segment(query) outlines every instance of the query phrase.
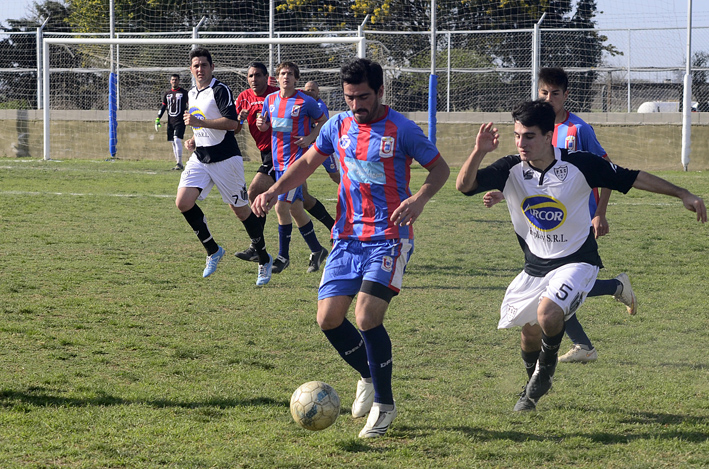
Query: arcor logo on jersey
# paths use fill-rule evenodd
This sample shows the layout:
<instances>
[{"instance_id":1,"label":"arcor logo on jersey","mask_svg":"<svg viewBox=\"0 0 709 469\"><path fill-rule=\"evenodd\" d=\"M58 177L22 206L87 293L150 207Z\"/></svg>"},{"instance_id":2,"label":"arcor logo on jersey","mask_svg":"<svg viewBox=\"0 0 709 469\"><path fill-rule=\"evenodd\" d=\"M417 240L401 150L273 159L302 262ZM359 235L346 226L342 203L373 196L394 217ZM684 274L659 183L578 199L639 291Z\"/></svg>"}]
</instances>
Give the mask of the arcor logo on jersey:
<instances>
[{"instance_id":1,"label":"arcor logo on jersey","mask_svg":"<svg viewBox=\"0 0 709 469\"><path fill-rule=\"evenodd\" d=\"M526 197L522 203L522 209L529 222L538 229L544 231L551 231L557 229L564 223L566 216L566 210L563 204L552 197L544 195Z\"/></svg>"},{"instance_id":2,"label":"arcor logo on jersey","mask_svg":"<svg viewBox=\"0 0 709 469\"><path fill-rule=\"evenodd\" d=\"M567 136L565 140L565 148L571 151L575 151L577 150L576 141L576 137L574 136Z\"/></svg>"},{"instance_id":3,"label":"arcor logo on jersey","mask_svg":"<svg viewBox=\"0 0 709 469\"><path fill-rule=\"evenodd\" d=\"M394 145L395 141L393 137L389 136L381 137L381 143L379 155L382 158L389 158L393 156L394 152Z\"/></svg>"},{"instance_id":4,"label":"arcor logo on jersey","mask_svg":"<svg viewBox=\"0 0 709 469\"><path fill-rule=\"evenodd\" d=\"M351 142L351 140L348 135L344 135L339 139L338 143L340 148L342 149L346 149L350 146Z\"/></svg>"},{"instance_id":5,"label":"arcor logo on jersey","mask_svg":"<svg viewBox=\"0 0 709 469\"><path fill-rule=\"evenodd\" d=\"M201 120L205 120L205 117L203 113L199 108L195 107L192 107L189 109L189 113L197 118L197 119ZM195 130L199 130L203 127L193 127L195 126L191 127Z\"/></svg>"},{"instance_id":6,"label":"arcor logo on jersey","mask_svg":"<svg viewBox=\"0 0 709 469\"><path fill-rule=\"evenodd\" d=\"M301 106L299 105L294 105L292 108L291 112L291 116L295 117L299 116L300 110L301 110Z\"/></svg>"}]
</instances>

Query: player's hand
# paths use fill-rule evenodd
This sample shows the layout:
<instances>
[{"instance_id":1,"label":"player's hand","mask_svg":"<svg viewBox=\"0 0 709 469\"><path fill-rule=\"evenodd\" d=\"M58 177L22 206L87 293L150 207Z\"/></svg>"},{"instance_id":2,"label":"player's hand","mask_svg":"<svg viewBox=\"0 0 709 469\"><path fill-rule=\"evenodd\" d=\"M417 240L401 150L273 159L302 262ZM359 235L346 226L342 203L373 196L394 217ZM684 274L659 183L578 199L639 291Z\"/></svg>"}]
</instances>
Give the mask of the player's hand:
<instances>
[{"instance_id":1,"label":"player's hand","mask_svg":"<svg viewBox=\"0 0 709 469\"><path fill-rule=\"evenodd\" d=\"M483 197L483 203L485 207L490 208L503 200L504 200L504 194L499 191L488 191Z\"/></svg>"},{"instance_id":2,"label":"player's hand","mask_svg":"<svg viewBox=\"0 0 709 469\"><path fill-rule=\"evenodd\" d=\"M260 217L265 216L276 203L278 201L278 197L274 192L273 194L270 190L258 195L252 204L251 209L256 215Z\"/></svg>"},{"instance_id":3,"label":"player's hand","mask_svg":"<svg viewBox=\"0 0 709 469\"><path fill-rule=\"evenodd\" d=\"M160 119L160 117L157 117L155 120L155 131L158 132L161 126Z\"/></svg>"},{"instance_id":4,"label":"player's hand","mask_svg":"<svg viewBox=\"0 0 709 469\"><path fill-rule=\"evenodd\" d=\"M592 226L594 233L596 239L609 233L609 225L607 220L605 216L596 215L592 220Z\"/></svg>"},{"instance_id":5,"label":"player's hand","mask_svg":"<svg viewBox=\"0 0 709 469\"><path fill-rule=\"evenodd\" d=\"M475 145L478 150L488 153L496 150L499 144L499 138L498 129L493 127L493 123L489 121L489 123L481 125L479 132L476 138L476 143Z\"/></svg>"},{"instance_id":6,"label":"player's hand","mask_svg":"<svg viewBox=\"0 0 709 469\"><path fill-rule=\"evenodd\" d=\"M256 125L259 130L263 132L268 131L269 127L270 127L269 123L270 122L265 120L264 116L259 112L260 113L257 113Z\"/></svg>"},{"instance_id":7,"label":"player's hand","mask_svg":"<svg viewBox=\"0 0 709 469\"><path fill-rule=\"evenodd\" d=\"M196 146L194 137L191 138L184 141L184 145L187 150L192 152L195 150Z\"/></svg>"},{"instance_id":8,"label":"player's hand","mask_svg":"<svg viewBox=\"0 0 709 469\"><path fill-rule=\"evenodd\" d=\"M197 119L188 111L190 110L186 110L183 115L183 120L186 126L193 126L191 122L192 122L192 119Z\"/></svg>"},{"instance_id":9,"label":"player's hand","mask_svg":"<svg viewBox=\"0 0 709 469\"><path fill-rule=\"evenodd\" d=\"M293 137L296 139L294 143L298 146L303 149L307 149L311 144L312 142L309 136L301 136L297 135Z\"/></svg>"},{"instance_id":10,"label":"player's hand","mask_svg":"<svg viewBox=\"0 0 709 469\"><path fill-rule=\"evenodd\" d=\"M243 121L247 120L249 112L249 110L247 109L243 109L239 112L238 119L238 120Z\"/></svg>"},{"instance_id":11,"label":"player's hand","mask_svg":"<svg viewBox=\"0 0 709 469\"><path fill-rule=\"evenodd\" d=\"M396 226L411 226L418 218L423 211L424 205L414 200L414 197L410 197L402 202L392 214L390 219Z\"/></svg>"},{"instance_id":12,"label":"player's hand","mask_svg":"<svg viewBox=\"0 0 709 469\"><path fill-rule=\"evenodd\" d=\"M686 194L681 198L685 207L692 212L696 212L697 216L697 220L703 223L707 223L707 212L705 204L703 199L693 194L686 190Z\"/></svg>"}]
</instances>

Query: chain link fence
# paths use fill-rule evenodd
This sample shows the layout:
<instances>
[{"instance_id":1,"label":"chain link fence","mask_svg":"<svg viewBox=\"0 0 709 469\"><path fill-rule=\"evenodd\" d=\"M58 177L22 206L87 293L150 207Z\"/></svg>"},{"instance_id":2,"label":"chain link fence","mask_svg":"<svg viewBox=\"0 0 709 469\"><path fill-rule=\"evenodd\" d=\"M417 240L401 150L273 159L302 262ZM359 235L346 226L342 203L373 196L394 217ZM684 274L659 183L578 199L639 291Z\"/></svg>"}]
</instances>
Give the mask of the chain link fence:
<instances>
[{"instance_id":1,"label":"chain link fence","mask_svg":"<svg viewBox=\"0 0 709 469\"><path fill-rule=\"evenodd\" d=\"M643 102L682 102L686 30L678 28L645 30L594 30L542 29L539 65L565 68L570 76L569 108L577 112L635 112ZM515 103L531 96L532 76L532 30L462 31L439 32L436 37L436 73L438 77L437 112L495 112L509 110ZM253 60L264 62L290 60L299 64L303 73L301 81L315 80L320 83L326 103L334 110L343 108L337 72L342 62L357 55L353 47L327 44L327 36L357 35L356 30L328 33L278 32L278 38L311 36L324 38L321 45L241 45L213 47L217 76L236 90L246 88L245 66ZM430 33L365 31L367 56L381 63L386 71L386 101L401 112L428 111L428 86L431 63ZM109 46L65 46L52 49L50 63L51 109L106 109L111 54ZM163 46L117 47L115 55L119 84L119 110L153 109L156 105L156 97L166 85L170 73L181 73L184 83L188 83L187 56L190 48ZM41 107L36 32L5 33L0 53L11 55L13 66L0 69L0 107L7 109L37 109ZM693 33L693 99L699 111L709 111L709 28L694 28ZM222 38L268 37L268 33L225 33L205 32L199 37ZM192 32L177 32L143 37L182 38L191 37ZM606 48L598 48L599 36ZM46 37L62 37L56 33Z\"/></svg>"}]
</instances>

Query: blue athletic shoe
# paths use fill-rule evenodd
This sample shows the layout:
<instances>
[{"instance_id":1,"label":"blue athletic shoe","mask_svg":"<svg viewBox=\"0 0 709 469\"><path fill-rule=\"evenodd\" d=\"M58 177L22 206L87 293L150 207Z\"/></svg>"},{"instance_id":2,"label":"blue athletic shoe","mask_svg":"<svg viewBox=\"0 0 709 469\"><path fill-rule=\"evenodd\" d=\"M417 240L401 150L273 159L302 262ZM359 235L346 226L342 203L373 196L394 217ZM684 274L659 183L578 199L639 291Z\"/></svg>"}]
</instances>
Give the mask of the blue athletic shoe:
<instances>
[{"instance_id":1,"label":"blue athletic shoe","mask_svg":"<svg viewBox=\"0 0 709 469\"><path fill-rule=\"evenodd\" d=\"M206 266L203 272L203 277L208 277L216 271L217 265L222 258L225 254L225 251L220 245L218 251L210 256L207 257L206 262Z\"/></svg>"},{"instance_id":2,"label":"blue athletic shoe","mask_svg":"<svg viewBox=\"0 0 709 469\"><path fill-rule=\"evenodd\" d=\"M266 264L259 264L258 271L258 277L257 275L256 285L266 285L270 281L272 274L273 263L274 261L271 255L269 253L269 262Z\"/></svg>"}]
</instances>

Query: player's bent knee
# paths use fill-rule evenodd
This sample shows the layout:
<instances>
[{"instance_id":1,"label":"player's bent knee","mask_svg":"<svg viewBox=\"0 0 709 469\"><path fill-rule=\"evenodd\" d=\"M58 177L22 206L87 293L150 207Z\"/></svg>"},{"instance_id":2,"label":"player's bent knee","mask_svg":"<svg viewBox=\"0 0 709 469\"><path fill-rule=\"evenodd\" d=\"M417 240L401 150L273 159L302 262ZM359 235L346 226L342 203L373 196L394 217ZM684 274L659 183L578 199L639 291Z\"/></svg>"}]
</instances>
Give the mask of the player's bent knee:
<instances>
[{"instance_id":1,"label":"player's bent knee","mask_svg":"<svg viewBox=\"0 0 709 469\"><path fill-rule=\"evenodd\" d=\"M249 206L250 205L245 205L237 207L238 206L231 205L230 206L232 210L238 218L242 221L246 220L251 214L252 212Z\"/></svg>"}]
</instances>

